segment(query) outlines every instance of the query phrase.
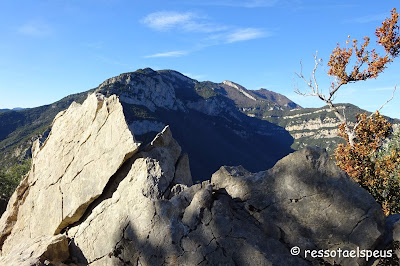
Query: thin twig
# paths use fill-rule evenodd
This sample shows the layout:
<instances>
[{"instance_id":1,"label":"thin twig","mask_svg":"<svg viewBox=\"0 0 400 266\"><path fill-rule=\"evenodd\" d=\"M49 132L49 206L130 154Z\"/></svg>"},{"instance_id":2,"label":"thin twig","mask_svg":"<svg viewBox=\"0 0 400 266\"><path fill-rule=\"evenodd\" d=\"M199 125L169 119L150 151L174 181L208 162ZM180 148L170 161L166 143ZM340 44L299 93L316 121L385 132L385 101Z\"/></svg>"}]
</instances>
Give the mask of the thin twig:
<instances>
[{"instance_id":1,"label":"thin twig","mask_svg":"<svg viewBox=\"0 0 400 266\"><path fill-rule=\"evenodd\" d=\"M393 89L391 98L386 101L377 111L378 112L388 103L392 100L393 100L395 92L397 88L397 85L395 85L394 89Z\"/></svg>"}]
</instances>

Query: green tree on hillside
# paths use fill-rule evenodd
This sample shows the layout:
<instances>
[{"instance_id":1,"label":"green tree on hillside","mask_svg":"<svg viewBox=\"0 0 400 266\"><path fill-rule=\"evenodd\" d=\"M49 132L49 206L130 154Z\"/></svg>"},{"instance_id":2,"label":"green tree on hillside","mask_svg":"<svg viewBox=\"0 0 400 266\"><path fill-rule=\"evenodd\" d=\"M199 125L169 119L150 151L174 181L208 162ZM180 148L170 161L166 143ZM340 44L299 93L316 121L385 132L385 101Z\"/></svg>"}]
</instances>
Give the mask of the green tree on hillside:
<instances>
[{"instance_id":1,"label":"green tree on hillside","mask_svg":"<svg viewBox=\"0 0 400 266\"><path fill-rule=\"evenodd\" d=\"M30 169L31 163L31 159L25 159L21 164L17 164L12 167L8 169L6 169L0 170L0 194L7 198L10 198L13 193L20 182L22 178Z\"/></svg>"}]
</instances>

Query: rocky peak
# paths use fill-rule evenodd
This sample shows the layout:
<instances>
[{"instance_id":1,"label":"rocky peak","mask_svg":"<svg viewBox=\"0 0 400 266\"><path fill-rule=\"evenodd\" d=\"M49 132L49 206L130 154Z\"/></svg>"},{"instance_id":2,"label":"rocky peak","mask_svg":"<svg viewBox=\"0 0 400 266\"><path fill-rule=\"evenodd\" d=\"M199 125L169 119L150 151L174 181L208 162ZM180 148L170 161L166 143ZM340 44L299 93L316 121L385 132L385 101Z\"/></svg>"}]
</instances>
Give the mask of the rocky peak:
<instances>
[{"instance_id":1,"label":"rocky peak","mask_svg":"<svg viewBox=\"0 0 400 266\"><path fill-rule=\"evenodd\" d=\"M154 70L150 68L145 68L143 69L139 69L136 71L137 73L150 74L154 74L158 73Z\"/></svg>"},{"instance_id":2,"label":"rocky peak","mask_svg":"<svg viewBox=\"0 0 400 266\"><path fill-rule=\"evenodd\" d=\"M226 80L219 84L210 82L199 82L188 77L174 70L163 70L155 71L148 68L129 73L125 73L107 80L95 90L109 96L113 94L119 95L121 101L129 104L140 105L144 106L153 112L158 108L185 111L193 106L195 110L200 110L205 109L198 105L204 105L203 99L216 98L214 100L220 102L221 97L216 99L217 96L221 96L234 102L233 108L239 107L241 111L247 112L252 110L265 109L271 110L278 109L284 110L296 108L300 107L281 94L272 92L265 90L251 91L236 83Z\"/></svg>"},{"instance_id":3,"label":"rocky peak","mask_svg":"<svg viewBox=\"0 0 400 266\"><path fill-rule=\"evenodd\" d=\"M183 109L183 105L176 96L174 87L170 82L166 82L159 73L149 68L141 69L135 72L125 73L107 80L101 84L99 86L95 91L109 96L114 94L118 95L121 101L130 104L141 105L154 112L157 108L163 108L173 110Z\"/></svg>"}]
</instances>

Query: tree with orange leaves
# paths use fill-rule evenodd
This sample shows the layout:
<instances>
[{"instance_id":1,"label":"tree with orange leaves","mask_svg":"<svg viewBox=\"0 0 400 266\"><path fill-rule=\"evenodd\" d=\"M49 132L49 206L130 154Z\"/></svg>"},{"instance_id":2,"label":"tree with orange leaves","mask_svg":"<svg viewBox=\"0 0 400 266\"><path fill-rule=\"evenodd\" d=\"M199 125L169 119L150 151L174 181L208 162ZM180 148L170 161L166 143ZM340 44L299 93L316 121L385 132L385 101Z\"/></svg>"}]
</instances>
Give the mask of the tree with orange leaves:
<instances>
[{"instance_id":1,"label":"tree with orange leaves","mask_svg":"<svg viewBox=\"0 0 400 266\"><path fill-rule=\"evenodd\" d=\"M391 12L391 17L386 19L376 30L377 44L383 47L385 54L380 56L375 49L369 50L370 38L364 36L364 41L360 46L357 40L353 40L350 48L350 35L346 43L346 47L342 48L339 43L330 56L328 75L334 77L334 81L330 85L329 94L323 94L319 88L316 78L317 67L323 63L315 54L315 64L312 74L312 79L306 80L301 71L297 76L306 82L310 92L301 92L297 87L296 92L304 96L316 96L327 104L334 113L341 123L339 127L339 135L345 139L346 144L339 144L335 152L335 156L338 166L349 174L353 179L370 192L381 205L386 215L400 212L400 178L399 174L400 164L400 149L393 149L385 154L383 143L392 133L392 125L379 114L380 109L393 98L396 87L394 88L392 97L386 102L374 113L369 116L365 114L358 114L356 124L350 124L345 116L341 114L333 103L334 96L343 85L356 82L375 78L386 69L387 65L400 55L400 39L398 22L399 15L394 8ZM350 62L354 62L351 67Z\"/></svg>"},{"instance_id":2,"label":"tree with orange leaves","mask_svg":"<svg viewBox=\"0 0 400 266\"><path fill-rule=\"evenodd\" d=\"M370 37L364 37L364 42L360 47L358 41L354 39L350 48L348 48L350 41L350 36L346 43L346 47L342 48L338 44L331 54L328 64L329 68L328 75L334 77L335 80L331 83L329 90L329 94L326 95L321 92L316 79L316 71L318 66L322 64L322 60L317 58L317 53L315 56L315 65L312 73L312 77L308 80L304 77L301 71L298 77L304 80L310 90L309 92L301 92L297 87L296 93L305 96L316 96L327 104L342 124L344 124L344 130L349 139L349 144L353 147L356 135L357 122L354 126L350 126L345 116L341 114L333 103L334 96L341 87L347 84L370 79L375 78L386 69L387 65L393 61L400 53L400 38L398 22L399 16L395 8L391 12L391 18L387 18L382 24L382 26L377 28L375 34L377 38L377 44L382 46L385 52L384 56L379 55L375 49L368 50L368 46L370 42ZM349 64L354 56L355 62L352 68ZM382 104L378 111L384 106Z\"/></svg>"},{"instance_id":3,"label":"tree with orange leaves","mask_svg":"<svg viewBox=\"0 0 400 266\"><path fill-rule=\"evenodd\" d=\"M384 145L385 140L392 134L392 126L384 117L377 112L370 117L365 114L361 114L357 116L358 125L355 131L356 135L356 140L353 146L350 145L348 138L345 132L345 128L343 124L339 126L339 135L346 140L346 144L339 144L335 152L335 157L337 161L337 165L364 188L369 191L382 206L383 211L387 215L400 212L400 178L399 174L400 164L400 145L387 148ZM394 138L389 141L396 143L398 139Z\"/></svg>"}]
</instances>

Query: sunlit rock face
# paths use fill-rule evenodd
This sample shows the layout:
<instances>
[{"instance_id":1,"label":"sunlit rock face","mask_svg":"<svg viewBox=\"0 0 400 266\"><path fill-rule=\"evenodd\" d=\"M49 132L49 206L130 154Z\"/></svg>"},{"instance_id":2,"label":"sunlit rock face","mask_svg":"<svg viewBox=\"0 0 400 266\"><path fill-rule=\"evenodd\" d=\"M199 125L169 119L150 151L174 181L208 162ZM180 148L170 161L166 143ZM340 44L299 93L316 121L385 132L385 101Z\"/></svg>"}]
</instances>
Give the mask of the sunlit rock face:
<instances>
[{"instance_id":1,"label":"sunlit rock face","mask_svg":"<svg viewBox=\"0 0 400 266\"><path fill-rule=\"evenodd\" d=\"M365 265L365 260L356 258L312 258L301 253L295 257L289 250L296 245L302 250L337 249L374 249L382 236L384 229L384 215L374 199L336 167L323 149L307 148L289 155L281 160L270 170L252 173L240 166L222 166L209 180L196 184L192 182L189 157L174 138L169 126L164 127L148 145L139 146L127 124L118 98L114 96L107 98L93 94L81 105L74 104L56 117L51 133L41 148L38 142L33 151L33 167L17 189L0 221L1 256L0 263L11 265L28 265L45 263L77 265L294 265L316 265L325 263L347 265Z\"/></svg>"},{"instance_id":2,"label":"sunlit rock face","mask_svg":"<svg viewBox=\"0 0 400 266\"><path fill-rule=\"evenodd\" d=\"M6 253L22 239L57 234L68 225L78 221L83 214L88 205L101 195L110 178L120 167L123 163L137 151L139 144L135 140L126 123L119 100L115 96L107 98L101 95L91 94L82 105L74 103L65 111L59 113L54 120L50 136L40 148L38 140L33 147L33 157L31 171L23 180L10 200L6 211L0 221L2 252Z\"/></svg>"}]
</instances>

